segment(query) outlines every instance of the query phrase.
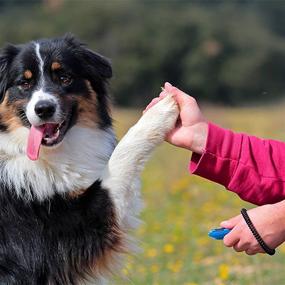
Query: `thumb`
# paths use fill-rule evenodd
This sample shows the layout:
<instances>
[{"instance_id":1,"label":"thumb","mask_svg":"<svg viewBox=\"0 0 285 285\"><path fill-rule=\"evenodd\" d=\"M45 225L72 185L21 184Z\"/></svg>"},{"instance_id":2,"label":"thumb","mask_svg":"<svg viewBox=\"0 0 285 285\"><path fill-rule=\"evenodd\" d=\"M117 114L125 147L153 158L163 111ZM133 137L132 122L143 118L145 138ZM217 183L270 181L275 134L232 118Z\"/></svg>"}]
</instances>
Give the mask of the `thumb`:
<instances>
[{"instance_id":1,"label":"thumb","mask_svg":"<svg viewBox=\"0 0 285 285\"><path fill-rule=\"evenodd\" d=\"M241 215L237 215L239 216L236 216L228 220L224 221L221 222L220 225L222 227L230 229L234 228L240 221L241 219Z\"/></svg>"},{"instance_id":2,"label":"thumb","mask_svg":"<svg viewBox=\"0 0 285 285\"><path fill-rule=\"evenodd\" d=\"M171 92L173 88L173 87L169 82L165 82L164 87L167 92L171 93Z\"/></svg>"}]
</instances>

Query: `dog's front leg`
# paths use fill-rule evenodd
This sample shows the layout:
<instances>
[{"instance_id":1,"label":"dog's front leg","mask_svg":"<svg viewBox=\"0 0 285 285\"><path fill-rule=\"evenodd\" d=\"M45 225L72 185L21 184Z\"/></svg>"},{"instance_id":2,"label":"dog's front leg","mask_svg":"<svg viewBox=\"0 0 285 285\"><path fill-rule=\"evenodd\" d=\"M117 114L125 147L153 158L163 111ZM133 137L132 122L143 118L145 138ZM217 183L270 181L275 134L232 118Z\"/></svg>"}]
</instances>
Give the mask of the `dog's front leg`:
<instances>
[{"instance_id":1,"label":"dog's front leg","mask_svg":"<svg viewBox=\"0 0 285 285\"><path fill-rule=\"evenodd\" d=\"M134 226L134 222L139 211L141 202L140 202L139 181L139 175L142 170L144 165L154 148L163 141L166 135L174 126L178 116L178 108L173 96L169 95L149 109L133 127L128 132L118 144L113 153L103 174L102 181L102 186L107 189L110 193L115 205L118 221L120 226L129 228Z\"/></svg>"}]
</instances>

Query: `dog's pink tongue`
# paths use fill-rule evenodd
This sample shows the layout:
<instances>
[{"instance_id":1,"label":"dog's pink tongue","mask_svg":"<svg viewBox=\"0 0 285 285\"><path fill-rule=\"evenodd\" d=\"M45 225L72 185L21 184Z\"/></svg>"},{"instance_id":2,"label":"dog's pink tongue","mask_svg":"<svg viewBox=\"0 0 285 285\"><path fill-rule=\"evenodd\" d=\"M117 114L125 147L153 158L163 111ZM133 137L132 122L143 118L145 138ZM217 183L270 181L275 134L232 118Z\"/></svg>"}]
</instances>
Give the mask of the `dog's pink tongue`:
<instances>
[{"instance_id":1,"label":"dog's pink tongue","mask_svg":"<svg viewBox=\"0 0 285 285\"><path fill-rule=\"evenodd\" d=\"M44 135L45 127L46 129L45 125L37 127L33 126L32 125L29 134L27 148L27 156L32 160L37 160L39 156L39 152L41 144Z\"/></svg>"}]
</instances>

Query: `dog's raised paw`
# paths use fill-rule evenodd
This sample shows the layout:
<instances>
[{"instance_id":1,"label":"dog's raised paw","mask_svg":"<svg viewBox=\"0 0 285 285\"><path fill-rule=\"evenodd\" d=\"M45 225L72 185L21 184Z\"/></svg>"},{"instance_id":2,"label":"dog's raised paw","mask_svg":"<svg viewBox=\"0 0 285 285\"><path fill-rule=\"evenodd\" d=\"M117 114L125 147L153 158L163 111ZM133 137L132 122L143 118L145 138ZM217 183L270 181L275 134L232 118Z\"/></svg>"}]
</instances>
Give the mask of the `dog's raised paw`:
<instances>
[{"instance_id":1,"label":"dog's raised paw","mask_svg":"<svg viewBox=\"0 0 285 285\"><path fill-rule=\"evenodd\" d=\"M142 127L142 132L146 129L149 135L149 139L154 139L163 140L165 136L170 130L174 128L176 122L179 114L179 110L177 104L175 100L171 94L170 94L164 98L148 110L144 114L139 122L140 127Z\"/></svg>"}]
</instances>

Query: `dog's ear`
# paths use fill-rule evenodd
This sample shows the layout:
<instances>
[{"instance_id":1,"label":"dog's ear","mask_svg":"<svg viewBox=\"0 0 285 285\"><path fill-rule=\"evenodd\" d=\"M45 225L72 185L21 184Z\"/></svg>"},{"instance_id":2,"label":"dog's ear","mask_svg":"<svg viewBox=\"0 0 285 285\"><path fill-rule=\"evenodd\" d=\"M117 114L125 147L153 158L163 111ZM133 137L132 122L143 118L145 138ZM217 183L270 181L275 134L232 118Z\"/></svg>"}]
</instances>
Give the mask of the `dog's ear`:
<instances>
[{"instance_id":1,"label":"dog's ear","mask_svg":"<svg viewBox=\"0 0 285 285\"><path fill-rule=\"evenodd\" d=\"M79 41L71 34L67 34L63 37L66 44L66 48L70 49L75 58L77 59L76 62L81 71L81 75L90 82L92 89L96 92L97 96L98 104L98 113L102 120L102 127L110 126L112 121L109 111L109 105L108 94L106 86L107 80L112 77L112 69L109 60L87 48L84 44Z\"/></svg>"},{"instance_id":2,"label":"dog's ear","mask_svg":"<svg viewBox=\"0 0 285 285\"><path fill-rule=\"evenodd\" d=\"M63 36L65 42L76 51L76 54L81 57L80 58L84 64L83 68L84 68L86 74L87 74L91 77L99 77L104 80L108 79L112 77L112 68L109 60L97 53L86 47L87 46L74 37L75 36L70 33L68 33Z\"/></svg>"},{"instance_id":3,"label":"dog's ear","mask_svg":"<svg viewBox=\"0 0 285 285\"><path fill-rule=\"evenodd\" d=\"M90 73L101 77L101 79L108 79L112 77L112 68L109 60L97 53L87 48L84 48L83 55L85 61L87 65L86 67Z\"/></svg>"},{"instance_id":4,"label":"dog's ear","mask_svg":"<svg viewBox=\"0 0 285 285\"><path fill-rule=\"evenodd\" d=\"M0 51L0 103L3 101L5 93L8 87L9 81L9 68L11 63L16 55L17 55L19 51L19 47L9 44Z\"/></svg>"}]
</instances>

